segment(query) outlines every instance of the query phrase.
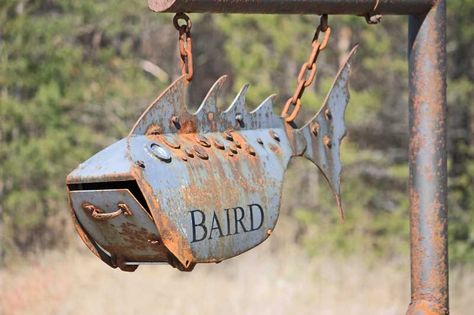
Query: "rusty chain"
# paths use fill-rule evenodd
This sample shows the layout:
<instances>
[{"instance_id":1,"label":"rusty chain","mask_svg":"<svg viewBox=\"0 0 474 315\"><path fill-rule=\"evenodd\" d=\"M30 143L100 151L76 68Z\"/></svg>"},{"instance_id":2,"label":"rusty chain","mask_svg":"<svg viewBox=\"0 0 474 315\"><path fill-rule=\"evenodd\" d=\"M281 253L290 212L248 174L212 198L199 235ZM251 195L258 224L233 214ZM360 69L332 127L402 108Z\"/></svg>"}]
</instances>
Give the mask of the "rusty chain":
<instances>
[{"instance_id":1,"label":"rusty chain","mask_svg":"<svg viewBox=\"0 0 474 315\"><path fill-rule=\"evenodd\" d=\"M320 52L326 48L331 33L331 29L328 25L328 17L326 14L321 16L320 22L316 29L316 31L312 41L312 50L307 61L302 66L297 78L297 86L293 94L286 103L281 114L287 123L292 123L297 116L301 108L301 99L305 89L312 84L317 72L317 67L316 62ZM319 36L322 31L324 34L324 38L319 42ZM292 108L291 114L290 112L290 108Z\"/></svg>"},{"instance_id":2,"label":"rusty chain","mask_svg":"<svg viewBox=\"0 0 474 315\"><path fill-rule=\"evenodd\" d=\"M192 46L192 42L191 33L192 23L188 15L184 13L176 13L173 19L173 23L174 27L178 30L179 34L179 46L180 62L180 66L182 74L186 76L187 81L191 81L193 77L193 63ZM181 25L179 24L179 20L183 20L185 23Z\"/></svg>"}]
</instances>

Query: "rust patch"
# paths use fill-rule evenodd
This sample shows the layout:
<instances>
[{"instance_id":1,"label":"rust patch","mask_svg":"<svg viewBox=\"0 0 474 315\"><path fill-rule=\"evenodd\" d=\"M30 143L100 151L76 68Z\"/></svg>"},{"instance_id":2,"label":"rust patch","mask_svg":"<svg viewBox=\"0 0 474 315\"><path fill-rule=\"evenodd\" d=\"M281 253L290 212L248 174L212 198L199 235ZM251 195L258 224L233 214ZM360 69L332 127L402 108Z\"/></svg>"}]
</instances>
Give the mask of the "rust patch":
<instances>
[{"instance_id":1,"label":"rust patch","mask_svg":"<svg viewBox=\"0 0 474 315\"><path fill-rule=\"evenodd\" d=\"M278 146L273 144L269 144L269 146L270 150L276 154L281 154L281 148Z\"/></svg>"},{"instance_id":2,"label":"rust patch","mask_svg":"<svg viewBox=\"0 0 474 315\"><path fill-rule=\"evenodd\" d=\"M448 296L447 214L446 120L446 53L445 49L446 13L446 1L437 1L435 6L425 15L411 17L410 52L410 97L409 115L410 131L409 154L410 176L409 181L411 248L411 271L412 300L407 315L428 314L444 315L449 313Z\"/></svg>"},{"instance_id":3,"label":"rust patch","mask_svg":"<svg viewBox=\"0 0 474 315\"><path fill-rule=\"evenodd\" d=\"M132 175L136 178L137 182L145 197L149 208L152 212L153 218L161 237L163 243L166 247L179 261L183 265L183 269L193 266L194 258L191 249L187 240L181 236L177 229L169 219L167 215L163 213L156 198L154 198L154 193L152 187L148 185L142 176L141 169L139 168L132 168Z\"/></svg>"},{"instance_id":4,"label":"rust patch","mask_svg":"<svg viewBox=\"0 0 474 315\"><path fill-rule=\"evenodd\" d=\"M181 125L180 133L192 133L196 131L196 123L194 119L183 119Z\"/></svg>"},{"instance_id":5,"label":"rust patch","mask_svg":"<svg viewBox=\"0 0 474 315\"><path fill-rule=\"evenodd\" d=\"M73 222L75 228L79 236L84 243L87 247L92 253L103 261L108 265L113 268L116 268L117 266L113 264L105 253L101 252L99 252L100 249L95 246L91 240L91 239L87 233L80 224L75 213L74 214L74 210L70 196L69 192L68 194L68 201L70 208L70 212Z\"/></svg>"},{"instance_id":6,"label":"rust patch","mask_svg":"<svg viewBox=\"0 0 474 315\"><path fill-rule=\"evenodd\" d=\"M160 141L164 143L169 147L175 149L180 149L181 146L180 143L174 140L169 138L170 137L163 136L159 138Z\"/></svg>"},{"instance_id":7,"label":"rust patch","mask_svg":"<svg viewBox=\"0 0 474 315\"><path fill-rule=\"evenodd\" d=\"M160 135L162 133L162 129L159 125L153 124L151 124L147 129L145 134L148 136Z\"/></svg>"}]
</instances>

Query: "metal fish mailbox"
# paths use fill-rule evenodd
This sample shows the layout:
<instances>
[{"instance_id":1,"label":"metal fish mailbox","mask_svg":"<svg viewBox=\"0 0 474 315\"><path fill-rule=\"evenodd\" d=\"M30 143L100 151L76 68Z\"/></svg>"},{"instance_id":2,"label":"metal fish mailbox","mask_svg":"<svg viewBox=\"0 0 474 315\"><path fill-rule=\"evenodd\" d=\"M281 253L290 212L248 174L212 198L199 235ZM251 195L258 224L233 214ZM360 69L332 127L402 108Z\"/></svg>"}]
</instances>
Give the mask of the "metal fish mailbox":
<instances>
[{"instance_id":1,"label":"metal fish mailbox","mask_svg":"<svg viewBox=\"0 0 474 315\"><path fill-rule=\"evenodd\" d=\"M191 114L186 110L185 96L188 83L183 76L166 89L141 116L127 137L115 143L93 156L68 175L67 181L70 203L77 231L89 249L111 267L133 272L139 264L165 262L188 272L197 263L219 262L240 254L256 246L269 237L278 219L284 173L292 157L303 156L315 163L328 181L340 208L340 184L341 166L339 158L340 144L345 134L344 114L349 98L348 83L351 61L355 48L340 70L319 112L300 129L273 113L273 95L250 113L245 109L245 85L226 111L220 111L216 104L218 94L226 78L222 77L213 85L196 113Z\"/></svg>"}]
</instances>

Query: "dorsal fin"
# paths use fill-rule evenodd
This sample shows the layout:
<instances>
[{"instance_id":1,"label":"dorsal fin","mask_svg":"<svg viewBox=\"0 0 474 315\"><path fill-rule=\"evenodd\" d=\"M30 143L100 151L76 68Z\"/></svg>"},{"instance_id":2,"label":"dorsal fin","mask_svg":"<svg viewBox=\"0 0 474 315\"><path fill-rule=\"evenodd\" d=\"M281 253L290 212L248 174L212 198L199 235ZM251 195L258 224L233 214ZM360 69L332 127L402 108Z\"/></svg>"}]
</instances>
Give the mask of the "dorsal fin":
<instances>
[{"instance_id":1,"label":"dorsal fin","mask_svg":"<svg viewBox=\"0 0 474 315\"><path fill-rule=\"evenodd\" d=\"M255 121L259 123L258 126L252 126L255 128L273 128L281 125L281 118L273 112L273 104L277 94L273 94L268 97L255 109L250 113L253 117L252 121Z\"/></svg>"},{"instance_id":2,"label":"dorsal fin","mask_svg":"<svg viewBox=\"0 0 474 315\"><path fill-rule=\"evenodd\" d=\"M242 87L237 95L234 99L230 106L226 109L224 113L228 114L247 113L246 106L245 108L246 95L248 90L249 84L247 83L242 86Z\"/></svg>"},{"instance_id":3,"label":"dorsal fin","mask_svg":"<svg viewBox=\"0 0 474 315\"><path fill-rule=\"evenodd\" d=\"M223 75L216 81L208 92L206 96L197 110L194 115L196 119L200 132L206 132L215 131L216 124L215 122L218 117L220 110L217 105L217 99L223 87L227 81L227 75Z\"/></svg>"},{"instance_id":4,"label":"dorsal fin","mask_svg":"<svg viewBox=\"0 0 474 315\"><path fill-rule=\"evenodd\" d=\"M156 132L163 133L173 132L170 121L174 115L178 117L188 114L186 106L186 95L188 83L185 76L183 75L175 81L164 91L158 96L152 104L148 107L137 121L131 131L129 135L143 135L150 131L150 129L155 128L160 129Z\"/></svg>"},{"instance_id":5,"label":"dorsal fin","mask_svg":"<svg viewBox=\"0 0 474 315\"><path fill-rule=\"evenodd\" d=\"M218 107L217 106L217 98L219 95L223 87L227 81L228 77L227 75L223 75L215 82L208 92L198 109L194 115L197 116L205 114L209 112L213 112L215 113L219 111Z\"/></svg>"},{"instance_id":6,"label":"dorsal fin","mask_svg":"<svg viewBox=\"0 0 474 315\"><path fill-rule=\"evenodd\" d=\"M245 106L246 97L245 97L248 90L249 85L247 82L241 89L229 107L225 111L221 113L221 119L231 126L234 125L238 128L238 124L236 124L236 119L237 115L241 115L241 117L248 117L248 112Z\"/></svg>"},{"instance_id":7,"label":"dorsal fin","mask_svg":"<svg viewBox=\"0 0 474 315\"><path fill-rule=\"evenodd\" d=\"M253 111L249 113L246 108L246 95L249 85L245 84L241 89L231 104L225 111L221 111L217 105L217 99L227 79L227 76L220 77L213 85L202 102L197 111L193 114L189 113L186 106L186 95L188 82L184 76L182 76L168 87L144 112L134 126L129 135L152 135L174 133L195 133L222 132L228 129L243 130L282 127L282 119L273 113L273 102L276 95L272 95L266 99Z\"/></svg>"}]
</instances>

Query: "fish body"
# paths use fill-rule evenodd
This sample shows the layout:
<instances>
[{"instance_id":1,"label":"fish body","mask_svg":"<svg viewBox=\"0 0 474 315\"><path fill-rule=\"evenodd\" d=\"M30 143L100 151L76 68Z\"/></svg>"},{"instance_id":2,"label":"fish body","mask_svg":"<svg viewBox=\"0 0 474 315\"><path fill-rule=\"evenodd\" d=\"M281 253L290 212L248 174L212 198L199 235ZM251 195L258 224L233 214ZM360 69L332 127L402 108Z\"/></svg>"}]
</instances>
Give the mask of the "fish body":
<instances>
[{"instance_id":1,"label":"fish body","mask_svg":"<svg viewBox=\"0 0 474 315\"><path fill-rule=\"evenodd\" d=\"M217 97L227 77L222 77L213 85L196 113L190 114L186 106L187 79L183 76L174 82L143 113L127 137L111 145L84 162L66 178L73 218L77 231L90 250L112 267L132 272L139 264L165 262L188 272L197 263L219 262L238 255L260 244L272 233L278 219L284 175L291 157L304 156L316 164L328 181L340 207L340 173L339 146L345 134L344 113L349 99L348 82L353 50L339 71L333 85L320 110L307 124L299 128L273 113L274 95L268 98L251 113L245 109L245 85L226 111L221 111L217 105Z\"/></svg>"}]
</instances>

